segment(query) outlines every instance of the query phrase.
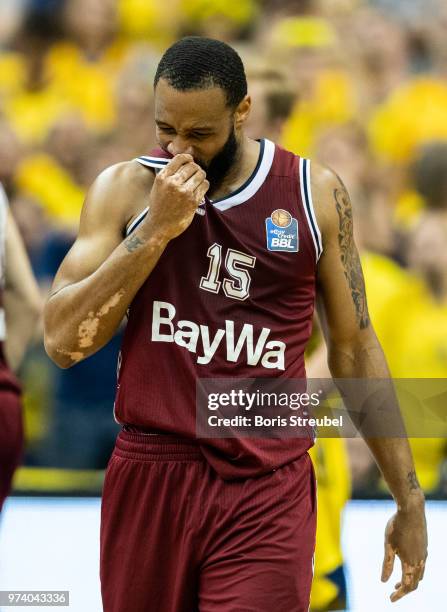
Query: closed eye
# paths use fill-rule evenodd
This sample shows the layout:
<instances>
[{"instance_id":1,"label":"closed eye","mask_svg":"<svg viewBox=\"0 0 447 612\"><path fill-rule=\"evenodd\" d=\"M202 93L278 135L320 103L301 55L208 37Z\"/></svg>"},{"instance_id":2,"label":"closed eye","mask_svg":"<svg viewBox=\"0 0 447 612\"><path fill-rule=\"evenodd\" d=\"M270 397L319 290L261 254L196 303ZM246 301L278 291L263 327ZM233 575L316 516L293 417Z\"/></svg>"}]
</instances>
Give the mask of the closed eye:
<instances>
[{"instance_id":1,"label":"closed eye","mask_svg":"<svg viewBox=\"0 0 447 612\"><path fill-rule=\"evenodd\" d=\"M165 133L170 134L175 134L175 130L172 128L170 128L162 126L157 126L159 130Z\"/></svg>"},{"instance_id":2,"label":"closed eye","mask_svg":"<svg viewBox=\"0 0 447 612\"><path fill-rule=\"evenodd\" d=\"M212 132L194 132L196 131L189 133L189 137L193 138L202 139L212 136ZM157 128L162 132L166 134L170 134L171 135L176 134L176 132L174 128L168 126L157 124Z\"/></svg>"},{"instance_id":3,"label":"closed eye","mask_svg":"<svg viewBox=\"0 0 447 612\"><path fill-rule=\"evenodd\" d=\"M207 133L191 133L191 137L196 138L206 138L212 135L213 134Z\"/></svg>"}]
</instances>

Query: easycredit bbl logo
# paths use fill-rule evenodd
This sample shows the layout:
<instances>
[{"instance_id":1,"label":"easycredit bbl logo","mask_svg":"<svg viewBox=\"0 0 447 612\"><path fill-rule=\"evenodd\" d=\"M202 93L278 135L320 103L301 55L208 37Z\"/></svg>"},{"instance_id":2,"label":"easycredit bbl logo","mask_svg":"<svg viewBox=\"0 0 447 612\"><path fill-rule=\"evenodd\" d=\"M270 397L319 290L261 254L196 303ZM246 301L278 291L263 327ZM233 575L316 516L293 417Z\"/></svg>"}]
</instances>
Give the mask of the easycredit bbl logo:
<instances>
[{"instance_id":1,"label":"easycredit bbl logo","mask_svg":"<svg viewBox=\"0 0 447 612\"><path fill-rule=\"evenodd\" d=\"M271 251L288 252L298 252L299 243L298 242L298 223L297 219L293 218L289 212L283 209L277 209L271 213L270 217L265 220L266 224L267 250Z\"/></svg>"}]
</instances>

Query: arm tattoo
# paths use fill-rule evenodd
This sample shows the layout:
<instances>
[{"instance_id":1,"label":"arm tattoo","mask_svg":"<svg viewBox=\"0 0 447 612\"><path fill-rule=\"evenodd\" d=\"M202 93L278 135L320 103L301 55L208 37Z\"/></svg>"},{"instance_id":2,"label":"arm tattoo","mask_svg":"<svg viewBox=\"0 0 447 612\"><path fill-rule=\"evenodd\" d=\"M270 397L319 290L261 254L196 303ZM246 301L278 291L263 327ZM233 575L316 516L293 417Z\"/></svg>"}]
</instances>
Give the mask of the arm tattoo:
<instances>
[{"instance_id":1,"label":"arm tattoo","mask_svg":"<svg viewBox=\"0 0 447 612\"><path fill-rule=\"evenodd\" d=\"M407 479L409 484L410 490L416 490L420 488L420 486L415 471L413 470L407 474Z\"/></svg>"},{"instance_id":2,"label":"arm tattoo","mask_svg":"<svg viewBox=\"0 0 447 612\"><path fill-rule=\"evenodd\" d=\"M340 253L345 275L348 282L355 308L357 320L361 330L369 326L369 317L367 307L364 280L361 268L359 256L353 241L353 229L352 210L348 194L343 184L341 187L334 190L334 197L339 218L339 227L338 240L340 249Z\"/></svg>"},{"instance_id":3,"label":"arm tattoo","mask_svg":"<svg viewBox=\"0 0 447 612\"><path fill-rule=\"evenodd\" d=\"M131 253L135 251L138 247L144 244L143 241L138 238L138 236L131 236L125 240L124 243L125 248Z\"/></svg>"}]
</instances>

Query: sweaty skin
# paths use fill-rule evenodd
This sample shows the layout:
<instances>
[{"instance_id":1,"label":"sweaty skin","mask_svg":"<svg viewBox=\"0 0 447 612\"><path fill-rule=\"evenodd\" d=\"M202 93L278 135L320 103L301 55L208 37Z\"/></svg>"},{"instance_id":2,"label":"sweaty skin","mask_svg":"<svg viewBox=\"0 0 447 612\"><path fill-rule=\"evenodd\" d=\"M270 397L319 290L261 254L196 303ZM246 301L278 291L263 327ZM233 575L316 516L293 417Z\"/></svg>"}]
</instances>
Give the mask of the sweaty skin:
<instances>
[{"instance_id":1,"label":"sweaty skin","mask_svg":"<svg viewBox=\"0 0 447 612\"><path fill-rule=\"evenodd\" d=\"M110 168L102 173L89 191L82 213L78 238L62 264L55 278L52 292L45 309L45 346L48 353L61 368L69 367L97 351L108 342L119 326L134 296L149 275L170 240L187 228L209 186L204 173L192 160L191 155L176 155L157 177L135 162L126 162ZM150 213L132 235L123 240L123 230L131 218L143 210L149 201ZM115 207L109 209L112 199ZM103 223L106 216L109 223Z\"/></svg>"}]
</instances>

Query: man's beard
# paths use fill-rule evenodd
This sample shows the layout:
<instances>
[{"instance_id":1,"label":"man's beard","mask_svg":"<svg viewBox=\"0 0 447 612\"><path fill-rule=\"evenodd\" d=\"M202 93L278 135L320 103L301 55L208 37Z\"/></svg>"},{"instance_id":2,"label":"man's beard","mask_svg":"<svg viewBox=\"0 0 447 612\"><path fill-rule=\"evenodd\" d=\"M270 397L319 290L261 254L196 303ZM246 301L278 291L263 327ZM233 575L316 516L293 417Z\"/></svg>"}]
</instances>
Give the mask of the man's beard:
<instances>
[{"instance_id":1,"label":"man's beard","mask_svg":"<svg viewBox=\"0 0 447 612\"><path fill-rule=\"evenodd\" d=\"M199 159L194 160L198 163L206 173L206 177L210 184L210 192L214 191L221 185L239 157L239 145L235 133L233 126L226 142L220 151L213 157L211 161L206 164Z\"/></svg>"}]
</instances>

